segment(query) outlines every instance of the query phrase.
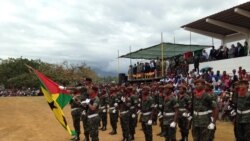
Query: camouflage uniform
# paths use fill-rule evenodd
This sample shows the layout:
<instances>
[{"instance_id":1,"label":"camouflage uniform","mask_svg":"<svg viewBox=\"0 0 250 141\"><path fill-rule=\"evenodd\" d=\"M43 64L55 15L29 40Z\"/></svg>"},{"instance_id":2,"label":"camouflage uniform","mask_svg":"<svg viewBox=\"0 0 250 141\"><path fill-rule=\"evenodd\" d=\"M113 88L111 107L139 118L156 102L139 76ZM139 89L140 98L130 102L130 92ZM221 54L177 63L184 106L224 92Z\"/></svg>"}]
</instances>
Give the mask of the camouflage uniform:
<instances>
[{"instance_id":1,"label":"camouflage uniform","mask_svg":"<svg viewBox=\"0 0 250 141\"><path fill-rule=\"evenodd\" d=\"M131 140L134 140L135 128L136 128L137 120L137 110L136 106L138 105L138 101L139 99L137 95L133 94L132 94L129 99L128 102L129 102L131 106L130 107L130 111L129 109L130 113L130 118L129 120L130 126L129 125L130 129Z\"/></svg>"},{"instance_id":2,"label":"camouflage uniform","mask_svg":"<svg viewBox=\"0 0 250 141\"><path fill-rule=\"evenodd\" d=\"M121 141L126 141L130 140L130 136L129 135L130 133L129 128L130 130L130 125L129 121L130 117L129 106L130 108L131 104L128 100L128 96L127 98L125 95L120 98L122 99L121 102L119 104L120 110L119 108L120 112L120 122L122 130L123 138L123 140Z\"/></svg>"},{"instance_id":3,"label":"camouflage uniform","mask_svg":"<svg viewBox=\"0 0 250 141\"><path fill-rule=\"evenodd\" d=\"M144 93L142 97L142 104L141 109L142 114L141 118L142 126L143 131L145 135L145 141L151 141L153 140L152 131L152 124L153 123L149 124L148 123L150 119L152 123L152 111L154 107L154 103L152 97L148 96L147 95L146 98L144 98L143 97L145 97L145 95ZM150 89L148 88L147 88L148 90Z\"/></svg>"},{"instance_id":4,"label":"camouflage uniform","mask_svg":"<svg viewBox=\"0 0 250 141\"><path fill-rule=\"evenodd\" d=\"M89 125L87 115L88 107L89 106L85 104L81 104L83 105L83 109L81 117L83 124L84 134L85 138L84 141L89 141ZM86 98L87 100L89 96L88 95L87 89L83 88L81 91L81 94L82 102L86 100Z\"/></svg>"},{"instance_id":5,"label":"camouflage uniform","mask_svg":"<svg viewBox=\"0 0 250 141\"><path fill-rule=\"evenodd\" d=\"M99 97L96 96L94 99L91 99L90 104L91 105L95 106L97 108L94 110L92 110L89 108L87 113L88 117L87 116L88 120L89 128L89 133L92 140L93 141L99 141L99 139L98 135L99 135L98 131L98 127L100 120L100 118L98 114L100 101Z\"/></svg>"},{"instance_id":6,"label":"camouflage uniform","mask_svg":"<svg viewBox=\"0 0 250 141\"><path fill-rule=\"evenodd\" d=\"M71 106L71 113L73 121L74 128L77 134L75 138L71 139L74 140L80 140L80 124L82 109L81 103L80 96L76 96L72 99L71 100L70 102Z\"/></svg>"},{"instance_id":7,"label":"camouflage uniform","mask_svg":"<svg viewBox=\"0 0 250 141\"><path fill-rule=\"evenodd\" d=\"M191 104L191 100L190 96L185 93L182 96L180 93L178 97L179 109L178 124L179 126L182 138L181 141L186 141L188 140L189 128L189 122L188 118L190 114L189 113L190 108Z\"/></svg>"},{"instance_id":8,"label":"camouflage uniform","mask_svg":"<svg viewBox=\"0 0 250 141\"><path fill-rule=\"evenodd\" d=\"M116 93L111 91L111 94L109 100L109 109L110 123L112 128L112 132L108 133L112 135L117 134L117 130L118 114L118 99L116 95L113 94Z\"/></svg>"},{"instance_id":9,"label":"camouflage uniform","mask_svg":"<svg viewBox=\"0 0 250 141\"><path fill-rule=\"evenodd\" d=\"M176 97L171 94L170 95L165 97L164 99L163 112L163 125L165 128L166 132L165 137L166 141L174 141L176 137L175 138L176 134L176 125L175 127L171 127L170 124L175 121L174 119L176 115L174 114L177 114L175 109L179 107L178 101L177 101Z\"/></svg>"},{"instance_id":10,"label":"camouflage uniform","mask_svg":"<svg viewBox=\"0 0 250 141\"><path fill-rule=\"evenodd\" d=\"M244 96L242 96L238 95L237 102L237 108L236 123L236 127L237 141L250 141L250 94L249 92Z\"/></svg>"},{"instance_id":11,"label":"camouflage uniform","mask_svg":"<svg viewBox=\"0 0 250 141\"><path fill-rule=\"evenodd\" d=\"M205 93L200 97L194 95L193 100L193 116L192 133L194 141L209 141L209 140L214 137L210 137L214 135L214 130L212 130L208 129L209 124L213 122L211 119L211 115L212 109L216 108L216 103L209 94Z\"/></svg>"},{"instance_id":12,"label":"camouflage uniform","mask_svg":"<svg viewBox=\"0 0 250 141\"><path fill-rule=\"evenodd\" d=\"M107 91L103 91L100 97L100 101L99 114L101 119L102 125L102 126L101 130L105 131L106 130L107 122L107 110L108 96L106 92Z\"/></svg>"},{"instance_id":13,"label":"camouflage uniform","mask_svg":"<svg viewBox=\"0 0 250 141\"><path fill-rule=\"evenodd\" d=\"M161 132L158 134L156 135L163 137L165 136L166 132L163 125L163 115L162 117L163 109L164 99L163 95L163 91L160 91L159 95L158 104L159 105L158 108L158 113L159 111L158 116L160 124ZM161 87L160 89L162 89Z\"/></svg>"}]
</instances>

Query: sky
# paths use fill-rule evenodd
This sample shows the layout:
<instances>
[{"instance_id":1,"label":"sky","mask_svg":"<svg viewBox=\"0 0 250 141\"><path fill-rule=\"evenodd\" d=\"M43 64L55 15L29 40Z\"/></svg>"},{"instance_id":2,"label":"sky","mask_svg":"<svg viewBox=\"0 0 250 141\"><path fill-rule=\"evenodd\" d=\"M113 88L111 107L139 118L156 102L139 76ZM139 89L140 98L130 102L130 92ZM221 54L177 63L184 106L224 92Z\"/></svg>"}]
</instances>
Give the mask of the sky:
<instances>
[{"instance_id":1,"label":"sky","mask_svg":"<svg viewBox=\"0 0 250 141\"><path fill-rule=\"evenodd\" d=\"M129 63L129 59L119 59L119 64L117 58L119 49L119 55L123 55L129 52L129 47L133 51L161 43L161 31L163 34L163 42L174 42L179 43L190 44L190 33L179 27L188 23L248 1L249 0L228 0L224 1L214 0L154 0L152 1L140 0L59 0L0 0L0 58L5 59L11 57L21 57L33 59L40 59L47 62L54 63L59 63L66 61L73 63L84 62L89 66L95 70L101 75L115 74L118 72L126 73ZM212 45L211 38L193 33L191 43L193 44ZM215 44L219 44L219 40L215 40ZM132 60L133 63L139 60Z\"/></svg>"}]
</instances>

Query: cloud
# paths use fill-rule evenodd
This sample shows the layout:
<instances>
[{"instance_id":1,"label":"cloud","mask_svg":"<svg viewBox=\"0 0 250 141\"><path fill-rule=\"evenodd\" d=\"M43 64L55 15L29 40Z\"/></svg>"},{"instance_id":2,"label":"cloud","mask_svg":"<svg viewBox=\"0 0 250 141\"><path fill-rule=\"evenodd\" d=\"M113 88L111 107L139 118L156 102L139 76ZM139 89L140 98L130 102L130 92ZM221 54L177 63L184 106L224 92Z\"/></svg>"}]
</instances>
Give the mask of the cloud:
<instances>
[{"instance_id":1,"label":"cloud","mask_svg":"<svg viewBox=\"0 0 250 141\"><path fill-rule=\"evenodd\" d=\"M215 13L247 1L243 0L238 1L232 0L224 1L212 0L208 1L194 0L177 0L173 1L159 0L151 1L139 0L135 1L131 0L120 1L114 0L84 0L86 1L72 0L53 1L45 0L26 0L22 1L16 0L1 1L0 10L0 58L17 57L21 56L36 59L40 59L51 62L61 62L65 60L73 62L85 62L92 67L105 72L111 72L115 73L117 70L117 52L119 49L121 55L129 52L129 46L132 46L132 51L160 43L160 33L164 32L164 41L173 42L175 36L176 42L181 43L189 43L189 32L180 29L180 26L198 19ZM196 34L192 34L192 43L201 44L211 44L211 39ZM129 61L127 58L120 60L120 72L126 72Z\"/></svg>"}]
</instances>

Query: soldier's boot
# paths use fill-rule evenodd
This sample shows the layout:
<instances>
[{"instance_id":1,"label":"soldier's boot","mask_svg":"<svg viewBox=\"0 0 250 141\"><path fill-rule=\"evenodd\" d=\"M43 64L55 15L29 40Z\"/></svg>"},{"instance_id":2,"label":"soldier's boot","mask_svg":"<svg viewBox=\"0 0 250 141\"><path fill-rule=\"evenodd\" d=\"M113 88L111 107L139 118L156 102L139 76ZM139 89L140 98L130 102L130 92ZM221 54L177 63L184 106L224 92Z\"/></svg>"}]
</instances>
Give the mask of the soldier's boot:
<instances>
[{"instance_id":1,"label":"soldier's boot","mask_svg":"<svg viewBox=\"0 0 250 141\"><path fill-rule=\"evenodd\" d=\"M131 134L130 139L130 140L134 140L134 134Z\"/></svg>"},{"instance_id":2,"label":"soldier's boot","mask_svg":"<svg viewBox=\"0 0 250 141\"><path fill-rule=\"evenodd\" d=\"M113 131L108 134L113 135L117 134L117 132L115 128Z\"/></svg>"},{"instance_id":3,"label":"soldier's boot","mask_svg":"<svg viewBox=\"0 0 250 141\"><path fill-rule=\"evenodd\" d=\"M84 133L85 137L86 138L82 141L90 141L89 138L89 133Z\"/></svg>"},{"instance_id":4,"label":"soldier's boot","mask_svg":"<svg viewBox=\"0 0 250 141\"><path fill-rule=\"evenodd\" d=\"M102 127L102 131L106 131L106 125Z\"/></svg>"},{"instance_id":5,"label":"soldier's boot","mask_svg":"<svg viewBox=\"0 0 250 141\"><path fill-rule=\"evenodd\" d=\"M166 129L163 125L162 129L162 133L158 136L162 137L165 137L166 133Z\"/></svg>"}]
</instances>

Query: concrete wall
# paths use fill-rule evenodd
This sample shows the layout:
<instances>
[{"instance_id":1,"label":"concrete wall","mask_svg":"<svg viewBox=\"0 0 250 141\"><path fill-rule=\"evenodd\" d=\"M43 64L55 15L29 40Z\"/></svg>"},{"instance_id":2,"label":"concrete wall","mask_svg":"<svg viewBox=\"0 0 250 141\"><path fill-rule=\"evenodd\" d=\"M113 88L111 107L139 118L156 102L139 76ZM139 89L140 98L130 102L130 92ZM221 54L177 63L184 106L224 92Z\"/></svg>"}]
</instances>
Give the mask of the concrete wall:
<instances>
[{"instance_id":1,"label":"concrete wall","mask_svg":"<svg viewBox=\"0 0 250 141\"><path fill-rule=\"evenodd\" d=\"M239 67L241 66L244 70L245 68L247 72L250 72L250 56L245 56L247 57L242 57L230 59L221 60L217 61L212 61L208 62L200 63L199 68L201 69L205 67L212 67L214 72L217 72L215 71L220 70L221 72L225 70L226 71L228 72L226 73L232 73L233 68L234 69L238 70L238 66ZM194 69L194 65L192 64L189 65L189 70L190 70Z\"/></svg>"}]
</instances>

